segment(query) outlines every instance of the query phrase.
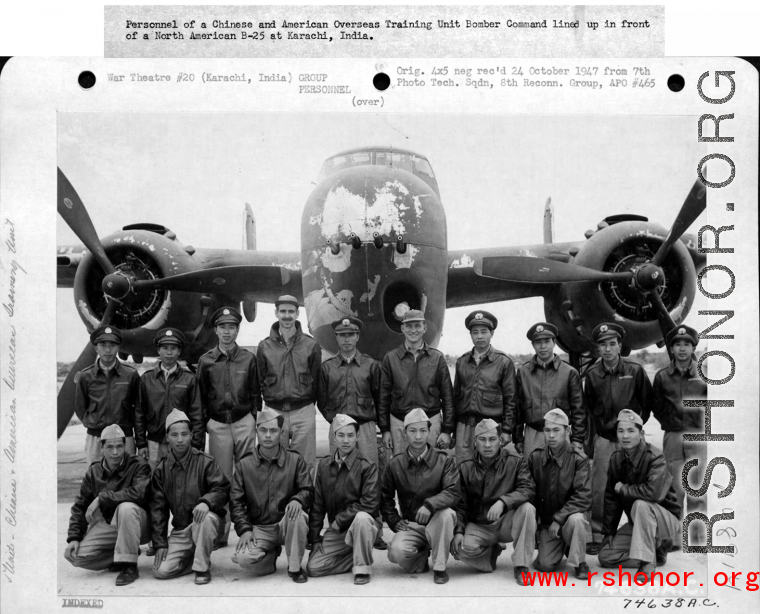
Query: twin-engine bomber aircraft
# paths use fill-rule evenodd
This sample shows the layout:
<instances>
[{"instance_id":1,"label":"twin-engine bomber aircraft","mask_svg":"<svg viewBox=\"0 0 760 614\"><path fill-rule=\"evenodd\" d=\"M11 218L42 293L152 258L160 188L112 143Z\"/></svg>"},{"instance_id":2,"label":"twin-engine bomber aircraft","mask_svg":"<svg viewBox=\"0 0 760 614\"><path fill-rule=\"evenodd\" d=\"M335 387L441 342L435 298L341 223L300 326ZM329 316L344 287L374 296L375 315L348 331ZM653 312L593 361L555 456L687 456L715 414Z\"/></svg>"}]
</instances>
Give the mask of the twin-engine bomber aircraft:
<instances>
[{"instance_id":1,"label":"twin-engine bomber aircraft","mask_svg":"<svg viewBox=\"0 0 760 614\"><path fill-rule=\"evenodd\" d=\"M75 304L88 332L108 322L123 330L122 359L131 355L136 362L155 354L153 338L157 329L168 325L182 330L189 340L181 358L192 364L217 342L208 318L220 305L241 303L247 321L254 321L257 302L272 303L281 294L292 294L305 306L310 332L327 351L338 352L330 323L344 315L355 315L365 323L358 349L378 359L401 342L400 320L407 309L421 309L429 322L424 340L435 347L441 336L446 308L543 296L546 320L559 327L558 342L576 366L583 367L596 357L591 331L601 321L618 321L626 330L623 354L661 342L672 327L684 321L694 300L697 273L707 261L697 250L696 237L683 235L706 207L705 187L696 181L669 230L638 215L607 216L582 242L552 243L551 211L547 208L544 224L544 245L448 251L446 219L435 176L427 158L411 151L386 147L363 147L342 152L324 161L317 185L307 200L302 216L300 253L256 251L253 212L246 206L246 250L197 249L181 244L167 227L149 223L133 224L100 240L80 196L59 168L58 173L58 211L84 245L59 247L57 258L58 287L73 287ZM95 361L95 349L88 343L71 370L58 395L58 435L62 433L74 412L74 374Z\"/></svg>"}]
</instances>

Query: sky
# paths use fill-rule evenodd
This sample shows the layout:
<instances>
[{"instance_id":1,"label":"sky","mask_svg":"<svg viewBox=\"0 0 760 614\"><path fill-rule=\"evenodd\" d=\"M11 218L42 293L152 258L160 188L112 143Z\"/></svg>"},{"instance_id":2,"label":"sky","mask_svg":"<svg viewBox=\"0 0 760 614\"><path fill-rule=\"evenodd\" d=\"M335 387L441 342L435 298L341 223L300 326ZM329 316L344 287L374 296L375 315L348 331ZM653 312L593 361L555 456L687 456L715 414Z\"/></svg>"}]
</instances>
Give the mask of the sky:
<instances>
[{"instance_id":1,"label":"sky","mask_svg":"<svg viewBox=\"0 0 760 614\"><path fill-rule=\"evenodd\" d=\"M542 243L543 206L549 196L554 206L555 242L583 240L584 232L611 214L636 213L669 228L692 184L700 155L695 136L696 118L683 116L590 116L457 114L217 114L60 113L59 118L59 165L81 196L101 238L138 221L164 224L187 246L241 249L244 205L249 202L256 216L258 249L299 252L301 213L324 160L342 149L367 145L389 145L411 149L427 156L436 174L447 219L449 250ZM533 323L544 319L542 298L482 305L501 321L492 343L510 353L529 353L531 349L524 333ZM57 290L57 360L74 361L89 338L76 310L70 289ZM473 308L448 309L440 350L459 355L472 346L463 319ZM243 324L238 343L253 346L267 334L274 317L274 306L260 305L257 321ZM80 243L59 216L57 237L59 245ZM688 322L693 324L700 303L695 304ZM300 310L305 329L305 309Z\"/></svg>"}]
</instances>

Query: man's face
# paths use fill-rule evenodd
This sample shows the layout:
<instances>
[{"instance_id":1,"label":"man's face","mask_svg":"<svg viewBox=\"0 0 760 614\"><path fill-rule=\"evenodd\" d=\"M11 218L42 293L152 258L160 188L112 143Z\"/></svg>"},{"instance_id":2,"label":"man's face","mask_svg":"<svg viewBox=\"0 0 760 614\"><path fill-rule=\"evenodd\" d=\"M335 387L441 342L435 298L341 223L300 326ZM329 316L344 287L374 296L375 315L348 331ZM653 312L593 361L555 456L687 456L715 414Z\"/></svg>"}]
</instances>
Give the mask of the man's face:
<instances>
[{"instance_id":1,"label":"man's face","mask_svg":"<svg viewBox=\"0 0 760 614\"><path fill-rule=\"evenodd\" d=\"M281 304L276 309L276 315L281 329L289 330L293 329L298 318L299 314L299 309L295 306L291 304Z\"/></svg>"},{"instance_id":2,"label":"man's face","mask_svg":"<svg viewBox=\"0 0 760 614\"><path fill-rule=\"evenodd\" d=\"M342 353L349 356L355 351L359 338L359 334L354 332L342 332L336 333L336 337L339 348Z\"/></svg>"},{"instance_id":3,"label":"man's face","mask_svg":"<svg viewBox=\"0 0 760 614\"><path fill-rule=\"evenodd\" d=\"M482 353L484 351L489 347L493 334L489 327L482 325L476 325L471 327L470 334L475 349Z\"/></svg>"},{"instance_id":4,"label":"man's face","mask_svg":"<svg viewBox=\"0 0 760 614\"><path fill-rule=\"evenodd\" d=\"M422 341L424 335L427 329L426 322L420 321L413 321L411 322L402 323L401 330L406 340L410 345L414 345Z\"/></svg>"},{"instance_id":5,"label":"man's face","mask_svg":"<svg viewBox=\"0 0 760 614\"><path fill-rule=\"evenodd\" d=\"M681 362L686 362L690 360L693 354L694 347L691 342L684 340L678 340L672 345L671 350L676 361Z\"/></svg>"},{"instance_id":6,"label":"man's face","mask_svg":"<svg viewBox=\"0 0 760 614\"><path fill-rule=\"evenodd\" d=\"M118 352L120 346L117 343L109 341L99 341L96 345L96 352L102 363L108 366L115 363Z\"/></svg>"},{"instance_id":7,"label":"man's face","mask_svg":"<svg viewBox=\"0 0 760 614\"><path fill-rule=\"evenodd\" d=\"M552 358L554 351L555 343L553 338L542 338L532 342L532 344L539 359L546 362Z\"/></svg>"},{"instance_id":8,"label":"man's face","mask_svg":"<svg viewBox=\"0 0 760 614\"><path fill-rule=\"evenodd\" d=\"M622 348L618 339L616 338L609 338L597 344L600 354L603 360L608 363L612 363L616 362Z\"/></svg>"},{"instance_id":9,"label":"man's face","mask_svg":"<svg viewBox=\"0 0 760 614\"><path fill-rule=\"evenodd\" d=\"M258 425L256 429L258 442L264 448L270 450L279 447L282 429L279 426L277 420L271 420L263 424Z\"/></svg>"},{"instance_id":10,"label":"man's face","mask_svg":"<svg viewBox=\"0 0 760 614\"><path fill-rule=\"evenodd\" d=\"M121 438L117 438L113 439L107 439L103 444L102 449L103 455L107 463L110 470L116 469L122 461L126 452L125 444Z\"/></svg>"},{"instance_id":11,"label":"man's face","mask_svg":"<svg viewBox=\"0 0 760 614\"><path fill-rule=\"evenodd\" d=\"M478 435L475 439L476 450L481 458L490 459L496 456L500 450L499 436L496 429Z\"/></svg>"},{"instance_id":12,"label":"man's face","mask_svg":"<svg viewBox=\"0 0 760 614\"><path fill-rule=\"evenodd\" d=\"M405 433L409 447L415 455L421 454L425 448L429 434L429 429L428 422L417 422L408 425L405 429Z\"/></svg>"},{"instance_id":13,"label":"man's face","mask_svg":"<svg viewBox=\"0 0 760 614\"><path fill-rule=\"evenodd\" d=\"M342 455L345 456L351 453L357 447L357 432L353 425L348 425L339 429L335 433L335 440L337 447Z\"/></svg>"},{"instance_id":14,"label":"man's face","mask_svg":"<svg viewBox=\"0 0 760 614\"><path fill-rule=\"evenodd\" d=\"M159 345L158 350L159 357L162 363L166 368L171 369L177 362L180 354L180 350L179 346L173 343L166 343Z\"/></svg>"},{"instance_id":15,"label":"man's face","mask_svg":"<svg viewBox=\"0 0 760 614\"><path fill-rule=\"evenodd\" d=\"M628 422L619 422L617 428L617 435L618 441L623 449L627 451L633 450L639 445L642 436L641 432L634 423Z\"/></svg>"},{"instance_id":16,"label":"man's face","mask_svg":"<svg viewBox=\"0 0 760 614\"><path fill-rule=\"evenodd\" d=\"M171 425L166 435L169 446L176 458L182 457L188 450L191 444L191 435L188 423L183 421L181 422L177 422Z\"/></svg>"},{"instance_id":17,"label":"man's face","mask_svg":"<svg viewBox=\"0 0 760 614\"><path fill-rule=\"evenodd\" d=\"M561 447L566 438L566 433L567 427L550 422L546 422L543 431L547 444L550 448L555 449Z\"/></svg>"},{"instance_id":18,"label":"man's face","mask_svg":"<svg viewBox=\"0 0 760 614\"><path fill-rule=\"evenodd\" d=\"M225 322L217 325L215 329L220 344L224 346L229 346L234 343L238 335L239 330L238 325L230 322Z\"/></svg>"}]
</instances>

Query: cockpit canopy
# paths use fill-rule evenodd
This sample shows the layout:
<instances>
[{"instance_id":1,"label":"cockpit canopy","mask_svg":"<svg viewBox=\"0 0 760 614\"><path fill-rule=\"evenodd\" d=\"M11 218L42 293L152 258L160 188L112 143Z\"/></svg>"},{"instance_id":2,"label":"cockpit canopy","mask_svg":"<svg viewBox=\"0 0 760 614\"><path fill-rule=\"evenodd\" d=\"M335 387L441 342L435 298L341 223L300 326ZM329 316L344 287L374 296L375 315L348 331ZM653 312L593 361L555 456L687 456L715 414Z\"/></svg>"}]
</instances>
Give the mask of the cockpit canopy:
<instances>
[{"instance_id":1,"label":"cockpit canopy","mask_svg":"<svg viewBox=\"0 0 760 614\"><path fill-rule=\"evenodd\" d=\"M343 151L327 159L322 166L318 179L318 183L334 173L348 168L367 165L392 167L406 171L417 176L428 184L440 199L438 185L432 167L425 157L409 150L387 147L363 147Z\"/></svg>"}]
</instances>

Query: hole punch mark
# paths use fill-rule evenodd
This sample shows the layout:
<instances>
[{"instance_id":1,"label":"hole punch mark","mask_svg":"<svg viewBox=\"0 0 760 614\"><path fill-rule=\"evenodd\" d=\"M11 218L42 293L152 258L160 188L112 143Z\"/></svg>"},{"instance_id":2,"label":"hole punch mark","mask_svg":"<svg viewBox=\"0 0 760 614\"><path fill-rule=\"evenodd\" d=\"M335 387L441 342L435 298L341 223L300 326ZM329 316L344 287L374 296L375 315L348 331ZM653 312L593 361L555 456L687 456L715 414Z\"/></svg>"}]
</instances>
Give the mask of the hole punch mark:
<instances>
[{"instance_id":1,"label":"hole punch mark","mask_svg":"<svg viewBox=\"0 0 760 614\"><path fill-rule=\"evenodd\" d=\"M95 85L96 81L96 77L94 73L88 70L87 70L80 73L78 77L78 82L81 88L85 90L89 90Z\"/></svg>"},{"instance_id":2,"label":"hole punch mark","mask_svg":"<svg viewBox=\"0 0 760 614\"><path fill-rule=\"evenodd\" d=\"M673 92L679 92L683 90L685 86L685 80L681 75L677 74L672 74L668 79L667 84L669 89Z\"/></svg>"},{"instance_id":3,"label":"hole punch mark","mask_svg":"<svg viewBox=\"0 0 760 614\"><path fill-rule=\"evenodd\" d=\"M390 77L386 73L382 72L378 72L373 78L373 84L376 89L380 91L385 91L390 85Z\"/></svg>"}]
</instances>

